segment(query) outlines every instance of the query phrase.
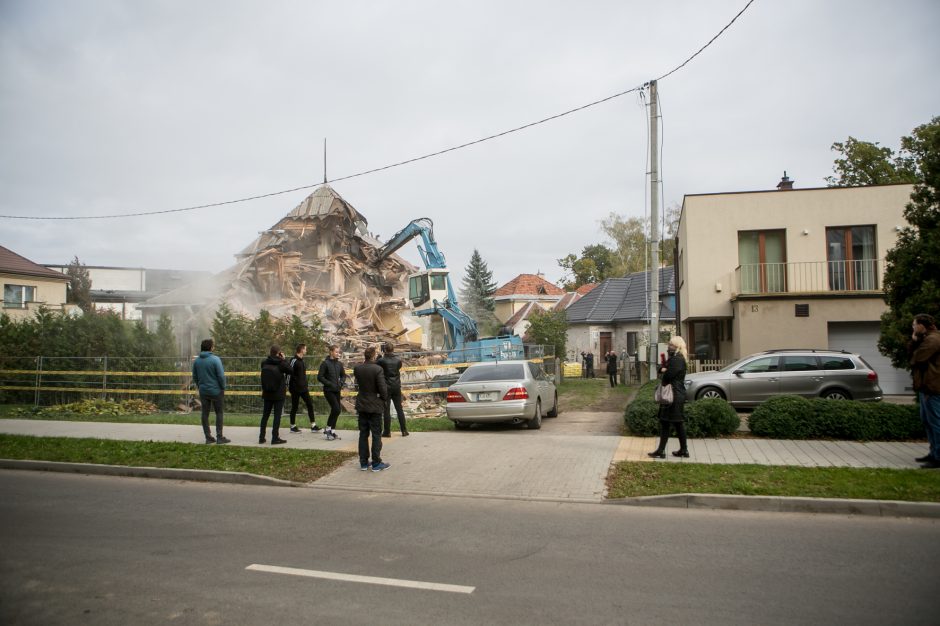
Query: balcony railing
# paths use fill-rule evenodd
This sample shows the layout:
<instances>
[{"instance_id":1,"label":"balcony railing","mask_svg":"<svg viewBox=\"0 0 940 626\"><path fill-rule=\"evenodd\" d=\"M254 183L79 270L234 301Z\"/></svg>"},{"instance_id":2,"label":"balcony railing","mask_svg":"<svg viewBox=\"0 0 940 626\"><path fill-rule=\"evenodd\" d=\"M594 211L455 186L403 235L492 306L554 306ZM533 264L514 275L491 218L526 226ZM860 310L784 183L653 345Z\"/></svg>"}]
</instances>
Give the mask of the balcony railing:
<instances>
[{"instance_id":1,"label":"balcony railing","mask_svg":"<svg viewBox=\"0 0 940 626\"><path fill-rule=\"evenodd\" d=\"M867 260L806 262L748 264L736 267L734 275L733 295L793 293L843 293L876 292L880 291L883 260L877 259Z\"/></svg>"}]
</instances>

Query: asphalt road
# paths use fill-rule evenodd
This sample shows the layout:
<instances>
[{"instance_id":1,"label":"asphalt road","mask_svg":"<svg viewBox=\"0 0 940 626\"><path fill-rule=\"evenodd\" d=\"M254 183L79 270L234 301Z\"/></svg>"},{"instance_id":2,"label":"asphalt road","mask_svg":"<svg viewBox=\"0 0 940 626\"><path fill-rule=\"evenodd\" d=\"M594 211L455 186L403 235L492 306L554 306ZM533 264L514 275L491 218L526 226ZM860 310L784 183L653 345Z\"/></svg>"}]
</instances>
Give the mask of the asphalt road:
<instances>
[{"instance_id":1,"label":"asphalt road","mask_svg":"<svg viewBox=\"0 0 940 626\"><path fill-rule=\"evenodd\" d=\"M940 522L921 520L636 508L632 507L358 493L300 488L255 487L11 471L0 472L0 515L4 530L0 543L0 624L483 624L660 624L931 623L936 610L935 565L940 557ZM255 564L473 588L469 592L410 588L246 570Z\"/></svg>"}]
</instances>

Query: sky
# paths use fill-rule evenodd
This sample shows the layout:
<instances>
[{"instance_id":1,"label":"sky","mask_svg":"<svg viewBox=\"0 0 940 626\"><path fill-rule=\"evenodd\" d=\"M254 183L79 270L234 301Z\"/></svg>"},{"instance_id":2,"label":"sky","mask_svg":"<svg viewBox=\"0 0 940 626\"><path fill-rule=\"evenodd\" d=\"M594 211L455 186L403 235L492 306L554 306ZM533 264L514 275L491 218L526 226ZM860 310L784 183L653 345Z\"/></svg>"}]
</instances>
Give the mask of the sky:
<instances>
[{"instance_id":1,"label":"sky","mask_svg":"<svg viewBox=\"0 0 940 626\"><path fill-rule=\"evenodd\" d=\"M83 217L177 209L310 186L303 190L212 208L119 219L43 220L0 218L0 244L38 263L65 264L75 257L87 265L220 271L233 263L233 255L301 202L324 177L323 142L327 142L327 176L332 180L449 148L561 113L639 86L674 69L709 41L747 4L747 0L671 1L667 2L492 0L455 1L111 0L0 0L0 215L35 217ZM730 28L683 68L658 82L661 110L662 205L678 205L685 194L774 189L785 170L797 188L824 186L836 156L829 146L850 136L898 149L900 137L939 114L940 4L935 1L756 0ZM648 110L639 90L545 123L436 157L330 184L369 221L369 230L384 241L415 217L429 217L457 285L475 248L501 285L521 273L541 273L554 282L563 276L556 260L606 240L599 222L610 214L642 218L649 215ZM420 266L415 243L399 253Z\"/></svg>"}]
</instances>

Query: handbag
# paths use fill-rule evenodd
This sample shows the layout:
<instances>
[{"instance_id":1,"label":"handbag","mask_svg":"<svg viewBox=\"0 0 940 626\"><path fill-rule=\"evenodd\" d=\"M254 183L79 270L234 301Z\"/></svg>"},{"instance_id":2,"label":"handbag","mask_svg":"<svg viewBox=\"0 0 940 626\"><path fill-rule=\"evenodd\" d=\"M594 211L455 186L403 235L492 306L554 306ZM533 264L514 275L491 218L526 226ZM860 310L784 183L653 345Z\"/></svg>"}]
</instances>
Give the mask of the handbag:
<instances>
[{"instance_id":1,"label":"handbag","mask_svg":"<svg viewBox=\"0 0 940 626\"><path fill-rule=\"evenodd\" d=\"M669 406L674 403L674 391L671 384L663 385L661 383L657 385L654 394L654 399L657 404Z\"/></svg>"}]
</instances>

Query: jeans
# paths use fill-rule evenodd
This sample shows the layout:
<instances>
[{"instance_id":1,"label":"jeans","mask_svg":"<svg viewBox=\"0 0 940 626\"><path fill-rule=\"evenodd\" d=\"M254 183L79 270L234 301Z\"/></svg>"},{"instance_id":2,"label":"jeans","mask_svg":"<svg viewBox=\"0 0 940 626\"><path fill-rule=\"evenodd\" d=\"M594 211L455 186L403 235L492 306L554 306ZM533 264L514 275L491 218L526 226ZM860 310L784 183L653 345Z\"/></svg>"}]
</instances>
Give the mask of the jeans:
<instances>
[{"instance_id":1,"label":"jeans","mask_svg":"<svg viewBox=\"0 0 940 626\"><path fill-rule=\"evenodd\" d=\"M299 402L302 398L306 406L311 428L315 423L315 419L312 401L309 391L305 391L297 393L291 393L291 408L289 418L292 428L296 423L296 418Z\"/></svg>"},{"instance_id":2,"label":"jeans","mask_svg":"<svg viewBox=\"0 0 940 626\"><path fill-rule=\"evenodd\" d=\"M385 409L383 419L383 434L389 434L391 426L391 405L394 403L401 433L406 433L407 429L402 402L402 395L401 390L397 390L389 389L389 397L385 404Z\"/></svg>"},{"instance_id":3,"label":"jeans","mask_svg":"<svg viewBox=\"0 0 940 626\"><path fill-rule=\"evenodd\" d=\"M339 415L341 412L340 395L340 391L330 391L324 390L324 396L330 407L330 411L327 422L327 426L331 429L335 428Z\"/></svg>"},{"instance_id":4,"label":"jeans","mask_svg":"<svg viewBox=\"0 0 940 626\"><path fill-rule=\"evenodd\" d=\"M201 417L202 425L205 437L207 440L211 438L211 432L209 424L209 416L210 404L214 407L216 419L216 437L222 436L224 406L224 391L217 395L212 395L200 394L200 399L202 408Z\"/></svg>"},{"instance_id":5,"label":"jeans","mask_svg":"<svg viewBox=\"0 0 940 626\"><path fill-rule=\"evenodd\" d=\"M381 433L383 416L379 413L358 413L359 440L358 445L359 456L361 465L367 465L369 462L369 437L372 436L371 449L371 456L373 465L381 463L381 456L382 444Z\"/></svg>"},{"instance_id":6,"label":"jeans","mask_svg":"<svg viewBox=\"0 0 940 626\"><path fill-rule=\"evenodd\" d=\"M265 398L263 401L263 414L260 427L260 438L264 438L269 417L273 407L274 417L272 428L272 440L279 438L279 430L283 409L285 402L285 398L269 399Z\"/></svg>"},{"instance_id":7,"label":"jeans","mask_svg":"<svg viewBox=\"0 0 940 626\"><path fill-rule=\"evenodd\" d=\"M940 460L940 395L934 394L930 394L920 391L920 415L924 423L927 436L930 447L930 454L935 459Z\"/></svg>"}]
</instances>

